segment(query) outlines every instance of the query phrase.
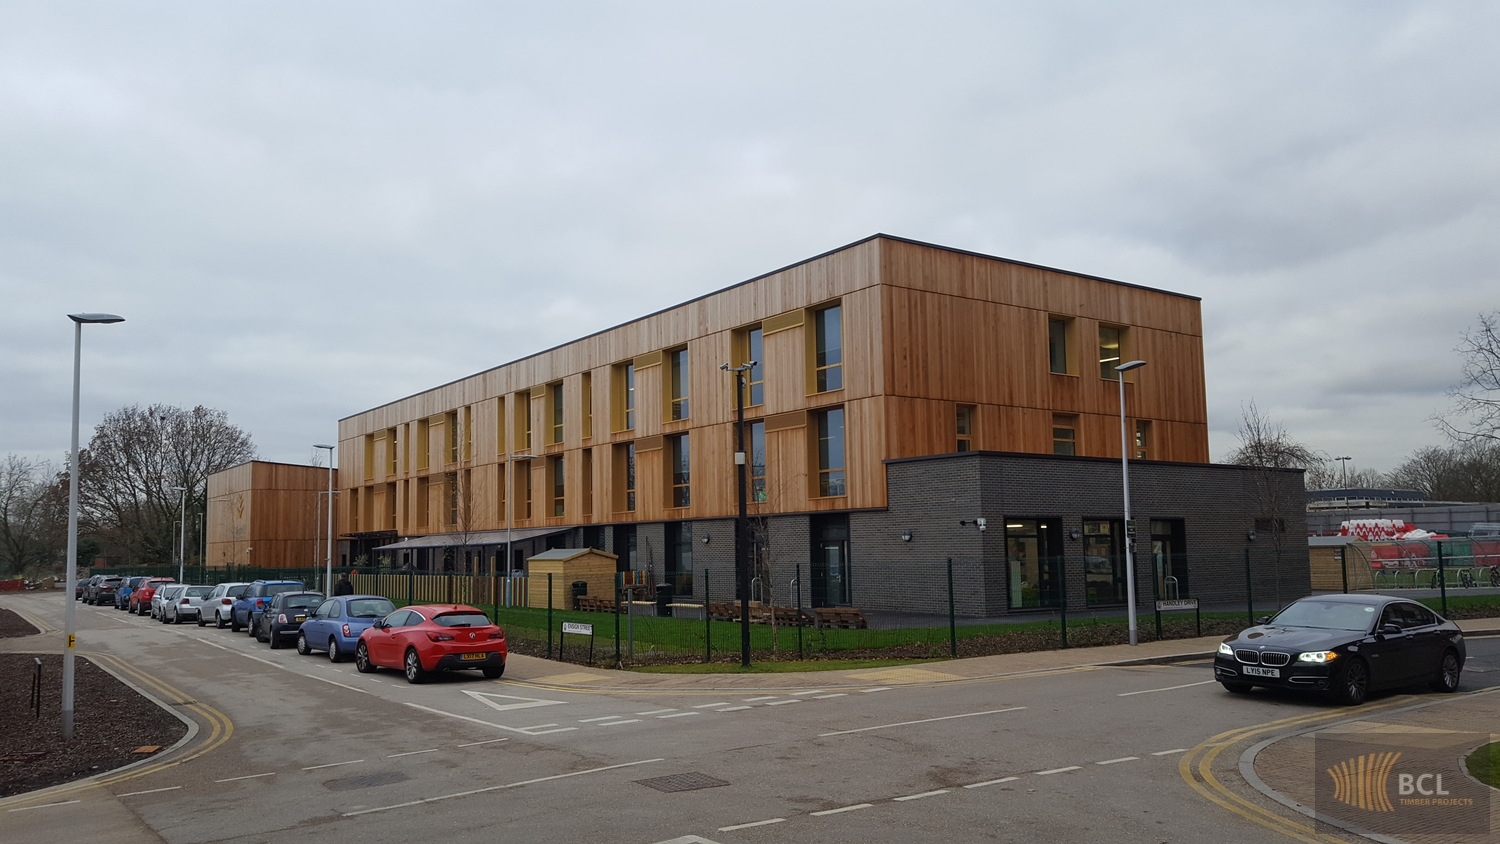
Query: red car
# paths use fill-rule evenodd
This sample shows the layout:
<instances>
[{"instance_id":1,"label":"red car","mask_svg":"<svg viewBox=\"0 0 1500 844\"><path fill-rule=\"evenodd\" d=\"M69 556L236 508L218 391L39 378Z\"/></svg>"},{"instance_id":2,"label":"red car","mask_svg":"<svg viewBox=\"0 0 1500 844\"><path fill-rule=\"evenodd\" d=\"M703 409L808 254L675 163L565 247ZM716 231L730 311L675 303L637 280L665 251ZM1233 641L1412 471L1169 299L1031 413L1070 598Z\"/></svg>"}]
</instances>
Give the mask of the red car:
<instances>
[{"instance_id":1,"label":"red car","mask_svg":"<svg viewBox=\"0 0 1500 844\"><path fill-rule=\"evenodd\" d=\"M424 683L434 672L478 668L488 680L503 676L507 654L505 633L477 608L464 605L418 605L398 609L361 633L356 649L355 660L358 671L369 674L381 667L403 670L408 683Z\"/></svg>"},{"instance_id":2,"label":"red car","mask_svg":"<svg viewBox=\"0 0 1500 844\"><path fill-rule=\"evenodd\" d=\"M164 585L176 582L174 578L152 578L143 582L130 593L127 609L131 614L144 615L150 615L152 601L157 589Z\"/></svg>"}]
</instances>

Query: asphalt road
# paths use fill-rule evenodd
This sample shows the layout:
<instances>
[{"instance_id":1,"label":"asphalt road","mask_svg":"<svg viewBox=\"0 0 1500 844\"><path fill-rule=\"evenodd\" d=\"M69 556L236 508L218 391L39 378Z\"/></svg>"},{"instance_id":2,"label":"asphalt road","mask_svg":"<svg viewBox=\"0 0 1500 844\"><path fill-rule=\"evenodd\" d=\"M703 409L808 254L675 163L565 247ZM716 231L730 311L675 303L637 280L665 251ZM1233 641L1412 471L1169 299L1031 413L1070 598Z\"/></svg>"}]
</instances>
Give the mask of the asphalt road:
<instances>
[{"instance_id":1,"label":"asphalt road","mask_svg":"<svg viewBox=\"0 0 1500 844\"><path fill-rule=\"evenodd\" d=\"M1154 666L1068 668L1049 673L955 681L943 676L941 663L889 671L885 683L783 691L714 690L707 676L701 690L596 689L569 666L515 656L505 679L487 682L475 672L413 687L394 671L362 676L351 665L268 647L226 629L167 626L109 609L79 606L80 646L191 719L199 729L186 745L144 766L83 786L0 803L6 842L262 842L311 835L334 841L389 842L444 840L527 842L752 842L1215 841L1219 844L1288 840L1265 824L1212 804L1179 767L1191 750L1231 730L1311 719L1348 718L1349 711L1304 697L1266 693L1230 696L1212 681L1208 662ZM1463 690L1500 684L1500 641L1472 638ZM25 596L17 608L61 624L61 596ZM1398 693L1374 701L1379 707L1421 697ZM1240 787L1226 767L1224 788ZM1286 811L1250 793L1268 811Z\"/></svg>"}]
</instances>

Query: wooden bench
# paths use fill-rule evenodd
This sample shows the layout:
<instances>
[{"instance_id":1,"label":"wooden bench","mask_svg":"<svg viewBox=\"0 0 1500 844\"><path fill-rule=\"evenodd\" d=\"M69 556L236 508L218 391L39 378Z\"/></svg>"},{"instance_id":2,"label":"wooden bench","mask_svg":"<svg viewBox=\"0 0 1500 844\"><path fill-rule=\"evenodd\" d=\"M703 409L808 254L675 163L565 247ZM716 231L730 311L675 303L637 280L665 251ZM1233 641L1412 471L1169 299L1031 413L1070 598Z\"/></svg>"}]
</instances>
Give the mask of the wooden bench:
<instances>
[{"instance_id":1,"label":"wooden bench","mask_svg":"<svg viewBox=\"0 0 1500 844\"><path fill-rule=\"evenodd\" d=\"M814 610L817 628L850 629L867 629L868 625L866 620L858 610L850 607L822 607Z\"/></svg>"},{"instance_id":2,"label":"wooden bench","mask_svg":"<svg viewBox=\"0 0 1500 844\"><path fill-rule=\"evenodd\" d=\"M578 604L577 609L581 611L610 612L615 612L616 607L614 599L598 596L582 595L577 598Z\"/></svg>"},{"instance_id":3,"label":"wooden bench","mask_svg":"<svg viewBox=\"0 0 1500 844\"><path fill-rule=\"evenodd\" d=\"M719 621L738 621L740 618L739 605L732 602L709 602L708 607L708 611L711 619Z\"/></svg>"}]
</instances>

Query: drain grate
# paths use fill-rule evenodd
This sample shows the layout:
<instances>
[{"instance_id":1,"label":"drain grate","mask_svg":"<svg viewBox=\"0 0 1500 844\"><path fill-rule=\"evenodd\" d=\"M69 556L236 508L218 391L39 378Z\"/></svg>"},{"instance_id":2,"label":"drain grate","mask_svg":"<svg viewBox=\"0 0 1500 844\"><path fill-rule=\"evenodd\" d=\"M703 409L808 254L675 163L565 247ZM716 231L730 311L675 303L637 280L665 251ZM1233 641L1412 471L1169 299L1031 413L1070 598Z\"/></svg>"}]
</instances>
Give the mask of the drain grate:
<instances>
[{"instance_id":1,"label":"drain grate","mask_svg":"<svg viewBox=\"0 0 1500 844\"><path fill-rule=\"evenodd\" d=\"M635 781L640 784L664 792L682 792L729 785L729 782L700 773L693 772L665 776Z\"/></svg>"},{"instance_id":2,"label":"drain grate","mask_svg":"<svg viewBox=\"0 0 1500 844\"><path fill-rule=\"evenodd\" d=\"M324 783L324 787L333 791L347 791L388 785L402 782L410 778L406 773L394 772L389 772L348 777L331 781Z\"/></svg>"}]
</instances>

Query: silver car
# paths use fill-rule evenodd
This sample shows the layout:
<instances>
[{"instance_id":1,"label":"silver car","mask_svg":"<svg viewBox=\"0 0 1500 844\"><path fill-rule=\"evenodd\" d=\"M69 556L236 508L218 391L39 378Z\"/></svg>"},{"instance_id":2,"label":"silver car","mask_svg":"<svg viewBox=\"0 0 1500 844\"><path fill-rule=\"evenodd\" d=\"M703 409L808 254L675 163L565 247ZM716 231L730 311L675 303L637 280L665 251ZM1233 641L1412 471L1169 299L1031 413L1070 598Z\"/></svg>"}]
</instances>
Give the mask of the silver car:
<instances>
[{"instance_id":1,"label":"silver car","mask_svg":"<svg viewBox=\"0 0 1500 844\"><path fill-rule=\"evenodd\" d=\"M165 622L164 611L165 605L174 598L174 594L184 588L186 584L170 583L159 586L152 597L149 609L150 618Z\"/></svg>"},{"instance_id":2,"label":"silver car","mask_svg":"<svg viewBox=\"0 0 1500 844\"><path fill-rule=\"evenodd\" d=\"M161 619L163 623L181 623L186 620L198 620L201 627L202 603L214 587L206 585L187 585L173 590L173 594L163 603Z\"/></svg>"},{"instance_id":3,"label":"silver car","mask_svg":"<svg viewBox=\"0 0 1500 844\"><path fill-rule=\"evenodd\" d=\"M219 629L231 624L232 609L235 602L247 593L251 584L247 582L228 582L216 585L202 601L198 622L200 627L212 622Z\"/></svg>"}]
</instances>

